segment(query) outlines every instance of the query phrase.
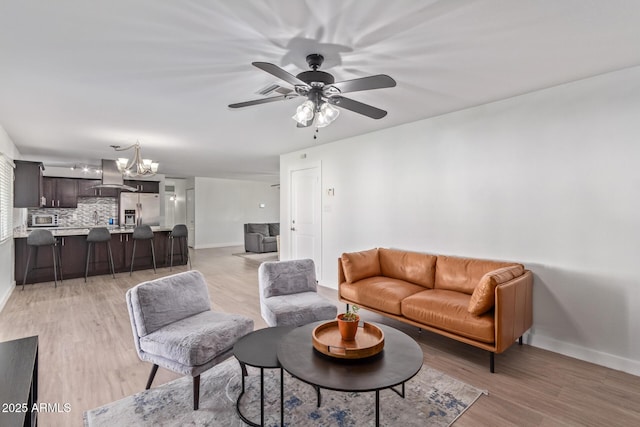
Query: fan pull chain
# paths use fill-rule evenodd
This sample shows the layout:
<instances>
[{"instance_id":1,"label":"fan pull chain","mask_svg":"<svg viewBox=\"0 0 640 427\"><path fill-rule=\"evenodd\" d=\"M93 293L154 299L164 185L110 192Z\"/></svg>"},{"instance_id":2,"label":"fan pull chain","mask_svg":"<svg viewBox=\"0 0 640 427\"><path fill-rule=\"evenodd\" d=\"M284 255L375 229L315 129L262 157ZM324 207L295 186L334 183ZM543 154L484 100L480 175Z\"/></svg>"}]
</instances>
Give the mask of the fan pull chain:
<instances>
[{"instance_id":1,"label":"fan pull chain","mask_svg":"<svg viewBox=\"0 0 640 427\"><path fill-rule=\"evenodd\" d=\"M313 137L314 141L315 140L317 139L317 135L319 132L319 128L316 127L315 133Z\"/></svg>"}]
</instances>

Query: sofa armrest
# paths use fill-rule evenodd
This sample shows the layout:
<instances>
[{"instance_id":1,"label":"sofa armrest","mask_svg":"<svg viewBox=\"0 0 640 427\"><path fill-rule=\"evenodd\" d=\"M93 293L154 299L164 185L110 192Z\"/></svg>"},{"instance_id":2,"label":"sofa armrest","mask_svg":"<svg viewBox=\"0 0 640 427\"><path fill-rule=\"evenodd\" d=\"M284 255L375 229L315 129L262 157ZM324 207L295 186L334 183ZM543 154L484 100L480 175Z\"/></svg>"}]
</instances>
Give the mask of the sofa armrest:
<instances>
[{"instance_id":1,"label":"sofa armrest","mask_svg":"<svg viewBox=\"0 0 640 427\"><path fill-rule=\"evenodd\" d=\"M264 236L259 233L245 233L244 239L245 241L245 251L252 252L263 252L263 242Z\"/></svg>"},{"instance_id":2,"label":"sofa armrest","mask_svg":"<svg viewBox=\"0 0 640 427\"><path fill-rule=\"evenodd\" d=\"M525 270L524 274L516 278L497 286L495 290L495 339L496 353L501 353L509 347L531 327L533 322L532 303L532 297L533 275L530 270Z\"/></svg>"}]
</instances>

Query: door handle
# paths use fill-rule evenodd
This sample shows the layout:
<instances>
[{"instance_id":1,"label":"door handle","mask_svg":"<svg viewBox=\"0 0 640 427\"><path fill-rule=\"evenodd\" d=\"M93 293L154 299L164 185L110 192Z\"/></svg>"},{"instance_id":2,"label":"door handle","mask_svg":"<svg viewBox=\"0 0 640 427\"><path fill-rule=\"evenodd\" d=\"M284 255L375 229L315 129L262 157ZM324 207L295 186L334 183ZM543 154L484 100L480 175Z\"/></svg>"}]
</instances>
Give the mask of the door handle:
<instances>
[{"instance_id":1,"label":"door handle","mask_svg":"<svg viewBox=\"0 0 640 427\"><path fill-rule=\"evenodd\" d=\"M290 227L292 228L289 230L294 231L296 230L295 227Z\"/></svg>"}]
</instances>

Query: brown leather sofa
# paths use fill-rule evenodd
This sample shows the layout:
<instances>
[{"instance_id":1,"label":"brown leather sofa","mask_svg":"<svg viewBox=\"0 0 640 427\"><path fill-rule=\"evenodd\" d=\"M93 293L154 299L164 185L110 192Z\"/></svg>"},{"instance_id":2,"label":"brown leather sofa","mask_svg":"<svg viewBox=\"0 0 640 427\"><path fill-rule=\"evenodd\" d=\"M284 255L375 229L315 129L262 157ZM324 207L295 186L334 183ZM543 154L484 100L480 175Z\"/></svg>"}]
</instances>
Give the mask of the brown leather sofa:
<instances>
[{"instance_id":1,"label":"brown leather sofa","mask_svg":"<svg viewBox=\"0 0 640 427\"><path fill-rule=\"evenodd\" d=\"M381 248L343 254L338 260L339 300L383 315L489 351L491 372L494 372L494 354L503 352L517 340L522 344L522 336L532 325L532 293L533 277L531 272L518 263L425 254L391 249Z\"/></svg>"}]
</instances>

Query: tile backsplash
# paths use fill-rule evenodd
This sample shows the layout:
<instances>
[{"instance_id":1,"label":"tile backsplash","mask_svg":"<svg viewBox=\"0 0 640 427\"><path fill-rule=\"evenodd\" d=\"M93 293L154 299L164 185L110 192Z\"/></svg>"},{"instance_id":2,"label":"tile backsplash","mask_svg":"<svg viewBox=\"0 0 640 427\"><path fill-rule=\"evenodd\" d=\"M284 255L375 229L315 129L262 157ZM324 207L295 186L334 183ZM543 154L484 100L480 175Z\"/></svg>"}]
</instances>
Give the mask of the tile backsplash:
<instances>
[{"instance_id":1,"label":"tile backsplash","mask_svg":"<svg viewBox=\"0 0 640 427\"><path fill-rule=\"evenodd\" d=\"M114 224L118 224L118 204L116 198L100 197L79 197L77 208L50 208L28 209L28 223L31 227L31 214L58 214L59 227L72 227L76 226L81 227L99 225L108 225L110 217L114 219ZM97 216L97 225L96 222L96 214Z\"/></svg>"}]
</instances>

